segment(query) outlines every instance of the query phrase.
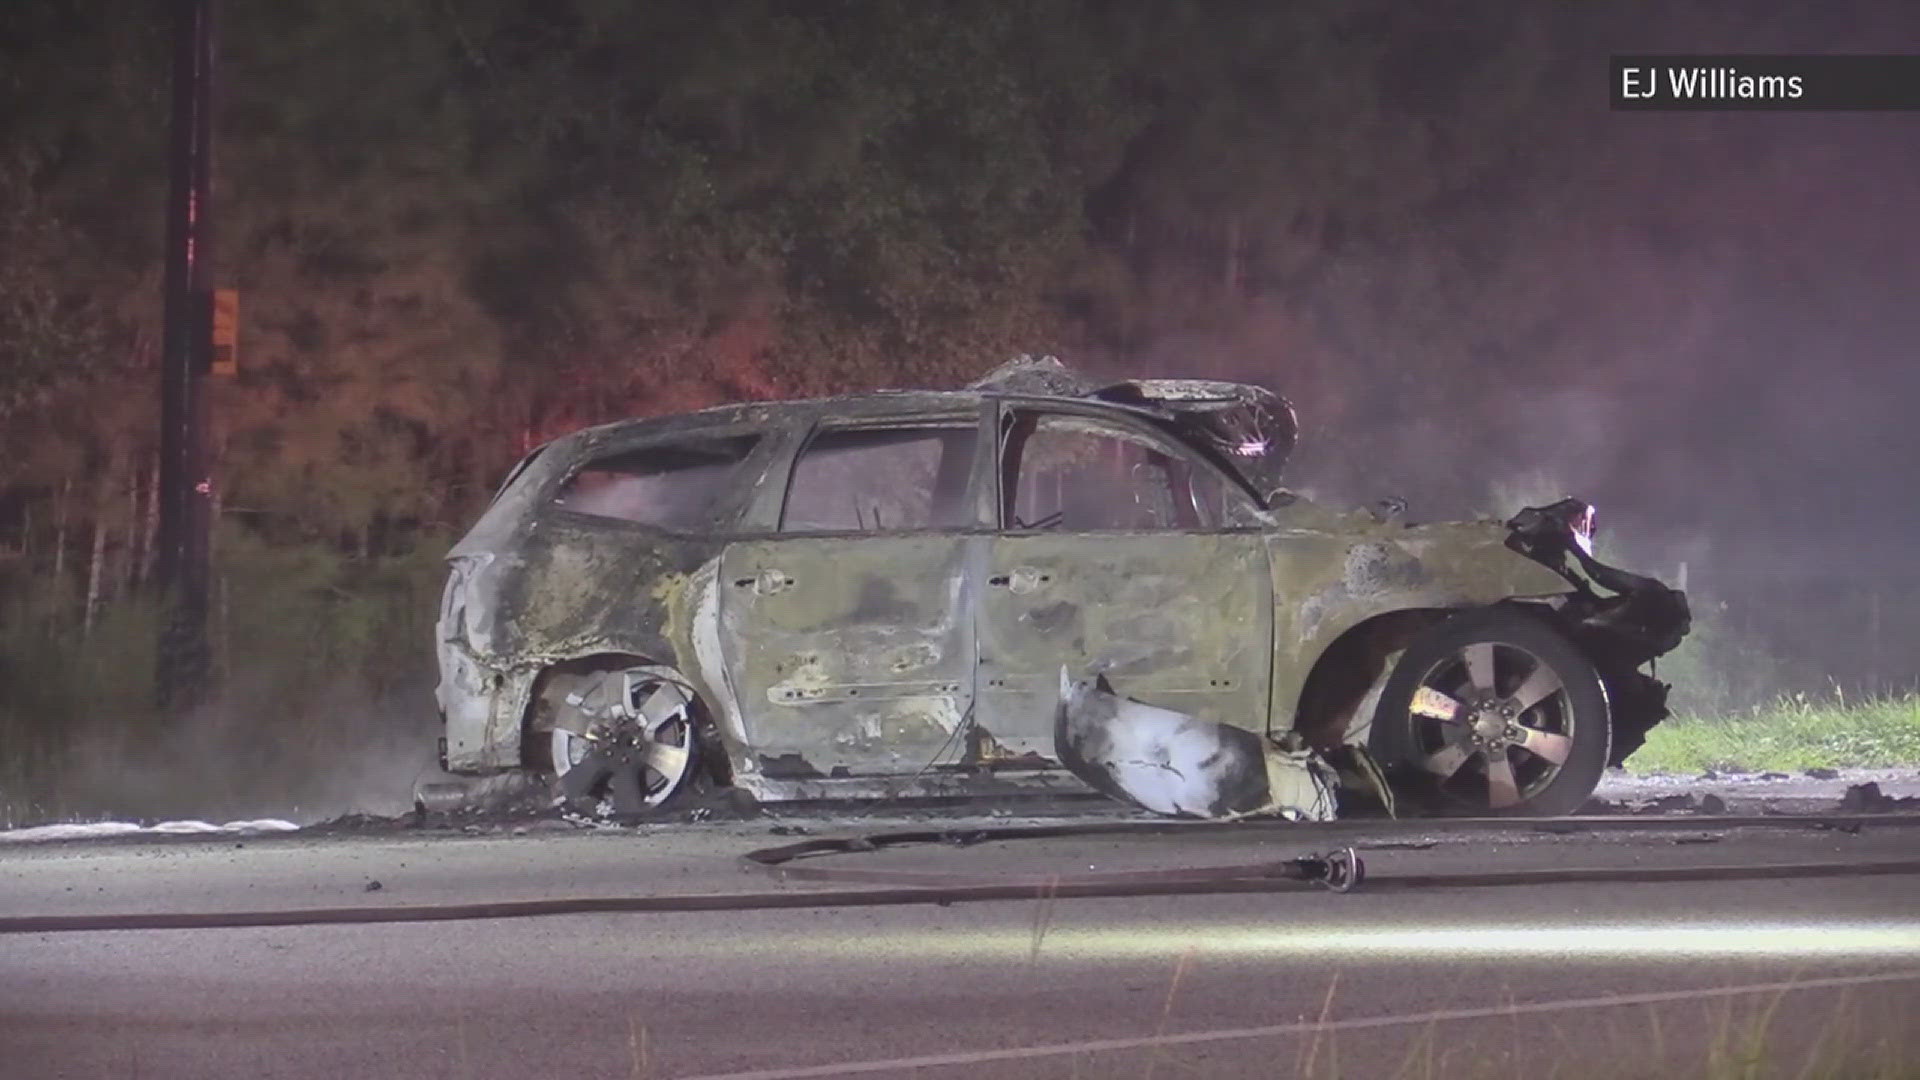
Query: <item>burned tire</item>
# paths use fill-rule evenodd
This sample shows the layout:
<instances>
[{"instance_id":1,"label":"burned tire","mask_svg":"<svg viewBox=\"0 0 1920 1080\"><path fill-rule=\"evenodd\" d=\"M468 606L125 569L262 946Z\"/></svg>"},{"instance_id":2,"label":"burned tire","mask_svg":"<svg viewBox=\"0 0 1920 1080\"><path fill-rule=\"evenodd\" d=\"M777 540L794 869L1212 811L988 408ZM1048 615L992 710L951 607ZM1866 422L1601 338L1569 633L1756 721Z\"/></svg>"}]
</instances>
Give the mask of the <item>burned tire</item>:
<instances>
[{"instance_id":1,"label":"burned tire","mask_svg":"<svg viewBox=\"0 0 1920 1080\"><path fill-rule=\"evenodd\" d=\"M1370 749L1392 778L1396 791L1441 812L1496 815L1559 815L1573 812L1587 801L1605 769L1611 740L1608 700L1594 665L1572 644L1543 620L1511 608L1486 608L1454 616L1414 637L1388 679L1373 720Z\"/></svg>"},{"instance_id":2,"label":"burned tire","mask_svg":"<svg viewBox=\"0 0 1920 1080\"><path fill-rule=\"evenodd\" d=\"M670 809L698 785L702 773L701 711L693 691L672 672L651 665L601 672L582 689L568 695L564 704L573 714L568 725L556 724L549 737L549 758L557 788L570 809L598 816L633 817Z\"/></svg>"}]
</instances>

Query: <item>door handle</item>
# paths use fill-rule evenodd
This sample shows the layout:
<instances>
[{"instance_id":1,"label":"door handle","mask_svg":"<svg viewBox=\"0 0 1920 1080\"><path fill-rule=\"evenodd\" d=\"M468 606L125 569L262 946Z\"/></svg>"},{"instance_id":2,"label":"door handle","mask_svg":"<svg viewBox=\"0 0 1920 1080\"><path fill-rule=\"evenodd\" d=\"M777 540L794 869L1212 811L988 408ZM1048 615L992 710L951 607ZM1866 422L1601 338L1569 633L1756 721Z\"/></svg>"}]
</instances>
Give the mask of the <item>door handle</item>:
<instances>
[{"instance_id":1,"label":"door handle","mask_svg":"<svg viewBox=\"0 0 1920 1080\"><path fill-rule=\"evenodd\" d=\"M1051 582L1051 575L1036 568L1023 566L1015 568L1008 573L997 574L989 577L987 581L990 586L1005 588L1017 595L1023 595L1034 592Z\"/></svg>"},{"instance_id":2,"label":"door handle","mask_svg":"<svg viewBox=\"0 0 1920 1080\"><path fill-rule=\"evenodd\" d=\"M795 580L778 569L764 569L756 576L739 578L733 582L736 588L751 589L756 595L765 596L773 595L784 591L795 584Z\"/></svg>"}]
</instances>

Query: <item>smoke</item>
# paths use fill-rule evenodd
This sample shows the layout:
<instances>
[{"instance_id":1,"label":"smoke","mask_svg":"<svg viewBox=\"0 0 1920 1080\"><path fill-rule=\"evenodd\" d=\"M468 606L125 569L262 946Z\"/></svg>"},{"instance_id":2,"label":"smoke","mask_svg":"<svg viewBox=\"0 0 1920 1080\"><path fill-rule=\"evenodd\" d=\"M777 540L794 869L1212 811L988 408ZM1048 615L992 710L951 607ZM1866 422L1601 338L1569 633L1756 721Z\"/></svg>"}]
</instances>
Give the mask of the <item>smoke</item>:
<instances>
[{"instance_id":1,"label":"smoke","mask_svg":"<svg viewBox=\"0 0 1920 1080\"><path fill-rule=\"evenodd\" d=\"M49 819L104 818L117 820L281 818L305 825L349 815L392 816L411 810L416 785L445 777L437 765L437 726L431 694L422 687L378 698L346 687L323 698L301 702L280 701L260 680L243 680L212 701L173 720L129 723L124 717L103 717L70 733L57 758L42 764L47 774L34 778L40 796L29 801L9 800L8 825Z\"/></svg>"},{"instance_id":2,"label":"smoke","mask_svg":"<svg viewBox=\"0 0 1920 1080\"><path fill-rule=\"evenodd\" d=\"M1390 495L1406 499L1412 521L1498 517L1571 494L1597 505L1600 555L1614 564L1684 584L1694 600L1700 639L1675 670L1693 669L1675 704L1704 710L1766 699L1779 692L1896 691L1920 677L1920 578L1909 549L1919 523L1911 474L1920 446L1909 403L1920 396L1920 366L1906 361L1917 320L1893 283L1912 281L1912 243L1898 250L1869 233L1910 234L1914 223L1903 215L1862 221L1886 173L1865 168L1878 149L1862 141L1843 154L1865 170L1814 179L1785 164L1761 182L1729 187L1721 212L1753 230L1706 251L1639 241L1575 250L1541 237L1542 262L1564 276L1553 338L1489 371L1453 337L1426 346L1410 329L1399 357L1353 357L1312 333L1306 298L1299 317L1222 320L1209 332L1186 328L1153 341L1126 365L1128 374L1205 375L1262 383L1295 401L1303 429L1287 483L1321 501L1362 505ZM1808 189L1825 186L1825 198L1807 203ZM1494 324L1479 336L1498 339L1507 329Z\"/></svg>"}]
</instances>

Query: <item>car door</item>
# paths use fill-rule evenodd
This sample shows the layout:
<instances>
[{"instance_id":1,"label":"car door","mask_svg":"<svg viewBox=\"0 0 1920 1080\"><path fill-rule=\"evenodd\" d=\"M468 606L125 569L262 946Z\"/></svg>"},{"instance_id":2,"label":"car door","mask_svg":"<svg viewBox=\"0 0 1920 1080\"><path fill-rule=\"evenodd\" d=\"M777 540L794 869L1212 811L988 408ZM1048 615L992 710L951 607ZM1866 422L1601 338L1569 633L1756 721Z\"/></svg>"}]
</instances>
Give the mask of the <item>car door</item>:
<instances>
[{"instance_id":1,"label":"car door","mask_svg":"<svg viewBox=\"0 0 1920 1080\"><path fill-rule=\"evenodd\" d=\"M988 533L974 497L975 475L986 475L978 411L961 415L824 424L811 433L794 460L776 535L735 541L723 554L721 569L721 648L751 745L769 777L912 774L939 757L957 757L973 697L976 657L970 568Z\"/></svg>"},{"instance_id":2,"label":"car door","mask_svg":"<svg viewBox=\"0 0 1920 1080\"><path fill-rule=\"evenodd\" d=\"M978 721L1009 752L1053 756L1052 733L1062 666L1076 679L1101 671L1122 695L1205 718L1264 731L1271 655L1272 587L1265 547L1255 527L1228 527L1231 500L1247 497L1205 460L1141 422L1092 410L1006 406L999 426L997 471L1001 522L989 552L979 607Z\"/></svg>"}]
</instances>

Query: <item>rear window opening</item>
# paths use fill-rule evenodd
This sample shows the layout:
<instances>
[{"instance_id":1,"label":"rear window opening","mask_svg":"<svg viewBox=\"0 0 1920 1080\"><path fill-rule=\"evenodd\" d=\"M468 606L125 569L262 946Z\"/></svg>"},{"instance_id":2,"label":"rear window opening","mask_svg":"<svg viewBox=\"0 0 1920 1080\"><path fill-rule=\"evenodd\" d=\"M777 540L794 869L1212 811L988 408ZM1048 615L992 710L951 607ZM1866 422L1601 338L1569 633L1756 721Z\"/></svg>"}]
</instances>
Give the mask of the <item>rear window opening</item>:
<instances>
[{"instance_id":1,"label":"rear window opening","mask_svg":"<svg viewBox=\"0 0 1920 1080\"><path fill-rule=\"evenodd\" d=\"M653 446L593 460L567 481L554 501L559 508L577 513L669 529L693 531L711 527L720 503L730 491L732 476L758 442L757 435L692 440Z\"/></svg>"}]
</instances>

